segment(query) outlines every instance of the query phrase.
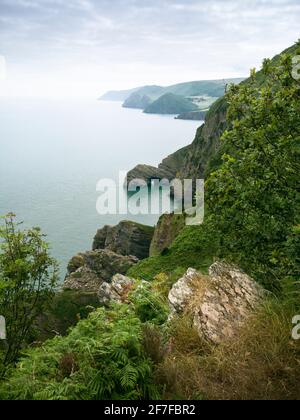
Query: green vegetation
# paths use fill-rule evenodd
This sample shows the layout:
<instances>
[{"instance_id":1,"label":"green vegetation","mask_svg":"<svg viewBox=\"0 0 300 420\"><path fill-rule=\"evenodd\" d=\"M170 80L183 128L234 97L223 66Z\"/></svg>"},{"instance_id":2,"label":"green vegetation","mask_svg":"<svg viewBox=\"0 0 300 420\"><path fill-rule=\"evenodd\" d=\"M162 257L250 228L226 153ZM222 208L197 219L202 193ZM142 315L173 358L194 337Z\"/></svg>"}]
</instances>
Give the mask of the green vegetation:
<instances>
[{"instance_id":1,"label":"green vegetation","mask_svg":"<svg viewBox=\"0 0 300 420\"><path fill-rule=\"evenodd\" d=\"M97 399L134 399L149 398L154 399L159 397L159 387L155 386L152 377L152 362L146 354L143 347L143 332L145 327L149 322L153 325L161 325L166 322L168 313L166 302L157 291L153 290L147 284L137 282L135 288L130 295L131 305L121 304L113 306L109 309L100 308L91 313L88 319L80 321L70 332L66 337L57 337L42 344L40 348L27 350L16 368L12 368L8 375L9 379L0 385L0 399L67 400L82 399L86 400Z\"/></svg>"},{"instance_id":2,"label":"green vegetation","mask_svg":"<svg viewBox=\"0 0 300 420\"><path fill-rule=\"evenodd\" d=\"M222 138L222 145L211 158L206 186L206 219L202 226L185 226L170 247L157 256L144 260L129 270L129 275L138 278L125 303L92 310L87 319L79 321L65 337L57 337L35 347L23 350L16 366L11 363L0 385L0 399L48 399L52 400L97 399L300 399L299 381L300 369L300 341L291 340L292 318L299 313L300 236L299 205L300 83L291 77L291 56L285 53L274 61L265 60L261 73L251 72L251 77L246 83L228 88L225 99L218 101L210 112L211 121L221 121L214 113L227 112L226 130ZM218 345L213 345L199 338L188 312L167 323L168 311L167 297L170 287L189 266L205 273L215 258L236 263L272 292L267 295L263 304L250 317L237 336ZM0 253L1 294L10 296L19 291L18 282L32 279L33 268L43 267L37 271L44 276L51 264L44 244L41 259L28 257L37 255L35 243L42 244L40 234L35 229L31 235L9 230L9 236ZM52 307L58 318L62 315L64 304L55 303ZM15 258L11 259L9 243L13 248ZM218 125L215 129L220 134L225 128ZM70 316L74 318L76 310L70 309ZM69 299L65 294L58 299ZM1 233L7 239L7 230Z\"/></svg>"},{"instance_id":3,"label":"green vegetation","mask_svg":"<svg viewBox=\"0 0 300 420\"><path fill-rule=\"evenodd\" d=\"M22 348L29 340L35 322L46 306L48 301L52 294L57 280L57 267L55 262L49 255L47 243L43 240L43 236L38 228L23 231L19 229L19 224L16 223L14 215L11 214L3 219L3 223L0 227L0 301L1 315L6 318L7 338L6 345L4 351L0 352L0 365L6 366L16 361Z\"/></svg>"},{"instance_id":4,"label":"green vegetation","mask_svg":"<svg viewBox=\"0 0 300 420\"><path fill-rule=\"evenodd\" d=\"M186 226L177 237L169 249L165 250L161 255L148 258L140 262L129 270L128 275L133 277L140 278L147 280L151 280L158 274L163 272L170 275L175 269L178 272L179 267L182 275L190 266L206 273L208 268L212 263L218 247L218 237L214 238L207 226L208 223L202 226Z\"/></svg>"},{"instance_id":5,"label":"green vegetation","mask_svg":"<svg viewBox=\"0 0 300 420\"><path fill-rule=\"evenodd\" d=\"M98 296L94 293L72 290L64 290L56 293L49 301L44 313L39 316L35 324L32 338L36 341L42 342L48 339L59 335L63 336L67 334L69 329L77 324L79 320L86 319L90 313L100 306Z\"/></svg>"},{"instance_id":6,"label":"green vegetation","mask_svg":"<svg viewBox=\"0 0 300 420\"><path fill-rule=\"evenodd\" d=\"M178 84L171 86L166 88L167 92L174 93L172 94L188 97L207 96L211 97L218 98L224 95L226 86L229 83L239 84L244 78L233 78L235 79L216 80L200 81L196 81Z\"/></svg>"},{"instance_id":7,"label":"green vegetation","mask_svg":"<svg viewBox=\"0 0 300 420\"><path fill-rule=\"evenodd\" d=\"M300 208L299 182L300 162L300 83L290 77L291 57L283 55L278 67L270 66L270 60L265 60L263 69L266 79L264 87L257 87L255 70L248 84L231 87L227 93L229 129L224 133L222 149L223 163L219 169L212 173L207 183L207 203L216 231L221 238L221 256L233 260L269 288L279 288L278 281L287 275L296 278L299 271L299 262L290 257L291 246L296 246L298 232Z\"/></svg>"},{"instance_id":8,"label":"green vegetation","mask_svg":"<svg viewBox=\"0 0 300 420\"><path fill-rule=\"evenodd\" d=\"M211 160L209 168L211 172L206 183L206 220L204 225L198 228L186 227L172 245L163 255L144 260L130 270L130 274L147 279L161 272L171 272L178 267L185 269L190 266L204 270L215 257L227 259L239 265L266 287L272 290L280 288L279 281L287 276L296 279L299 274L299 236L299 206L300 134L300 84L291 77L291 56L284 54L276 66L266 59L262 72L265 82L262 88L257 82L255 70L247 83L230 87L225 98L218 101L210 112L222 112L228 108L227 124L228 128L223 135L221 148Z\"/></svg>"},{"instance_id":9,"label":"green vegetation","mask_svg":"<svg viewBox=\"0 0 300 420\"><path fill-rule=\"evenodd\" d=\"M291 320L295 313L299 313L299 295L281 294L280 299L270 298L249 320L240 332L239 336L218 346L213 346L201 340L192 325L191 321L187 316L175 320L170 327L169 333L172 338L172 348L168 353L162 345L162 336L158 339L154 337L148 345L154 355L164 354L155 365L154 380L158 387L164 386L163 398L172 399L243 400L300 400L299 384L300 366L298 362L300 354L300 343L295 341L291 340Z\"/></svg>"},{"instance_id":10,"label":"green vegetation","mask_svg":"<svg viewBox=\"0 0 300 420\"><path fill-rule=\"evenodd\" d=\"M142 324L128 305L120 305L111 310L99 309L90 315L89 319L80 321L66 338L58 337L47 342L40 348L29 350L12 373L9 380L0 386L0 399L16 400L21 399L32 400L82 400L118 398L125 399L156 398L156 391L151 382L151 363L143 353L142 343Z\"/></svg>"}]
</instances>

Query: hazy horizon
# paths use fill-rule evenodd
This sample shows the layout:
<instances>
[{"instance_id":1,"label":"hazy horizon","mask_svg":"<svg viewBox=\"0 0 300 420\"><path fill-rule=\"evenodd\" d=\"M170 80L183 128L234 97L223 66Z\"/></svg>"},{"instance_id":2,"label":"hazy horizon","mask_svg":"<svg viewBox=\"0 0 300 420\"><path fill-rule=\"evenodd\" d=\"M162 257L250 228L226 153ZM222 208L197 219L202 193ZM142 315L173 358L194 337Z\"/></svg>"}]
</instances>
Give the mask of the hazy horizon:
<instances>
[{"instance_id":1,"label":"hazy horizon","mask_svg":"<svg viewBox=\"0 0 300 420\"><path fill-rule=\"evenodd\" d=\"M300 4L298 0L246 0L242 2L235 0L185 0L154 0L150 2L145 0L71 0L67 2L60 0L0 0L0 96L51 97L85 97L96 98L109 90L120 90L146 85L161 85L165 86L192 80L210 80L248 76L250 68L259 67L264 57L271 57L293 44L299 37ZM4 58L8 69L4 75Z\"/></svg>"}]
</instances>

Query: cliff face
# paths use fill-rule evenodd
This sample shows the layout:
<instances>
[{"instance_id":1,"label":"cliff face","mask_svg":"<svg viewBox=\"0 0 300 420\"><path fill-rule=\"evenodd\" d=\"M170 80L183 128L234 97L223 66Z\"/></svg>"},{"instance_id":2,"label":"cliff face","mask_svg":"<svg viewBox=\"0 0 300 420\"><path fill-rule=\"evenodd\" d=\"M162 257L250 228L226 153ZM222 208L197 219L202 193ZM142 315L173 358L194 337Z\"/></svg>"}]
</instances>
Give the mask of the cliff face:
<instances>
[{"instance_id":1,"label":"cliff face","mask_svg":"<svg viewBox=\"0 0 300 420\"><path fill-rule=\"evenodd\" d=\"M129 255L133 255L139 259L143 259L149 257L149 249L154 232L154 228L150 226L146 226L136 223L128 221L124 221L115 226L106 226L98 231L94 239L93 246L93 250L106 249L117 253L124 256Z\"/></svg>"},{"instance_id":2,"label":"cliff face","mask_svg":"<svg viewBox=\"0 0 300 420\"><path fill-rule=\"evenodd\" d=\"M139 165L132 170L128 172L128 182L136 178L143 179L148 182L152 179L159 179L166 178L171 180L177 177L181 179L190 179L203 178L206 171L212 158L217 156L220 145L220 139L226 128L226 114L227 106L225 98L221 98L215 103L206 115L205 122L197 131L195 138L192 144L179 150L165 158L157 168L146 165Z\"/></svg>"},{"instance_id":3,"label":"cliff face","mask_svg":"<svg viewBox=\"0 0 300 420\"><path fill-rule=\"evenodd\" d=\"M154 235L151 243L150 250L150 255L151 257L159 255L164 251L168 249L184 227L185 227L185 216L173 214L165 214L161 216L155 229Z\"/></svg>"},{"instance_id":4,"label":"cliff face","mask_svg":"<svg viewBox=\"0 0 300 420\"><path fill-rule=\"evenodd\" d=\"M182 164L179 170L180 178L184 179L187 178L203 178L210 161L218 153L220 146L220 139L226 128L226 116L227 106L225 98L222 98L216 102L206 116L205 123L197 131L196 136L193 142L186 150Z\"/></svg>"}]
</instances>

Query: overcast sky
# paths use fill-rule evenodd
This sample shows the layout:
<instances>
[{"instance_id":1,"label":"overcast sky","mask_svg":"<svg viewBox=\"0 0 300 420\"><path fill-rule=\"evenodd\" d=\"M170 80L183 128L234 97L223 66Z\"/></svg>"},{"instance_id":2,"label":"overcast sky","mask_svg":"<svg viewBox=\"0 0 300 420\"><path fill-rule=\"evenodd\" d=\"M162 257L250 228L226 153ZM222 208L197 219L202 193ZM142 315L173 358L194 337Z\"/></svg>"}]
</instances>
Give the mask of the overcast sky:
<instances>
[{"instance_id":1,"label":"overcast sky","mask_svg":"<svg viewBox=\"0 0 300 420\"><path fill-rule=\"evenodd\" d=\"M119 89L148 84L166 85L184 81L246 76L250 67L259 67L263 58L275 55L295 42L300 36L300 0L81 0L0 0L0 53L6 60L6 81L0 84L2 95L65 96L74 95L95 97L109 89ZM0 78L4 78L3 61L0 57Z\"/></svg>"}]
</instances>

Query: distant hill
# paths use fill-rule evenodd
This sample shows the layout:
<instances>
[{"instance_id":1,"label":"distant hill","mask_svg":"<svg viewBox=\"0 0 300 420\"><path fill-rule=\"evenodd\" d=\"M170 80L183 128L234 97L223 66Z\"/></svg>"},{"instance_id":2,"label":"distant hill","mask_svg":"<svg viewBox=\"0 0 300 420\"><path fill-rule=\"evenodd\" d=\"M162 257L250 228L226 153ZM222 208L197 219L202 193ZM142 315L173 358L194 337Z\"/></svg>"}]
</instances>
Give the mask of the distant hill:
<instances>
[{"instance_id":1,"label":"distant hill","mask_svg":"<svg viewBox=\"0 0 300 420\"><path fill-rule=\"evenodd\" d=\"M243 78L230 79L199 81L186 82L165 87L155 85L145 86L128 90L120 91L111 91L102 96L99 100L123 101L123 108L143 109L145 113L162 114L181 114L180 119L193 119L197 117L192 116L188 113L195 111L201 111L206 112L218 99L224 95L227 84L232 83L238 84L244 80Z\"/></svg>"},{"instance_id":2,"label":"distant hill","mask_svg":"<svg viewBox=\"0 0 300 420\"><path fill-rule=\"evenodd\" d=\"M231 83L239 83L245 79L242 78L237 78L233 79L212 80L204 81L194 81L177 84L165 87L154 85L139 87L127 90L117 91L110 91L101 97L100 100L125 101L133 94L137 93L142 96L146 95L153 101L157 99L161 96L167 93L171 93L187 97L190 96L206 96L219 98L219 97L223 96L226 84Z\"/></svg>"},{"instance_id":3,"label":"distant hill","mask_svg":"<svg viewBox=\"0 0 300 420\"><path fill-rule=\"evenodd\" d=\"M153 102L152 101L149 96L141 94L137 92L135 93L134 93L127 99L125 101L123 105L124 108L143 109L143 110L149 105Z\"/></svg>"},{"instance_id":4,"label":"distant hill","mask_svg":"<svg viewBox=\"0 0 300 420\"><path fill-rule=\"evenodd\" d=\"M146 95L150 97L152 101L153 100L156 99L164 93L164 88L159 86L154 85L152 86L144 86L126 90L116 91L109 91L99 98L100 100L115 101L120 101L124 102L125 101L133 94L137 93L142 96Z\"/></svg>"},{"instance_id":5,"label":"distant hill","mask_svg":"<svg viewBox=\"0 0 300 420\"><path fill-rule=\"evenodd\" d=\"M182 96L176 95L172 93L166 93L158 99L145 108L144 112L150 114L179 114L194 111L196 111L198 108L192 101Z\"/></svg>"},{"instance_id":6,"label":"distant hill","mask_svg":"<svg viewBox=\"0 0 300 420\"><path fill-rule=\"evenodd\" d=\"M153 101L157 99L165 93L165 88L160 86L155 85L151 85L149 86L145 86L137 90L136 93L142 96L147 96Z\"/></svg>"}]
</instances>

